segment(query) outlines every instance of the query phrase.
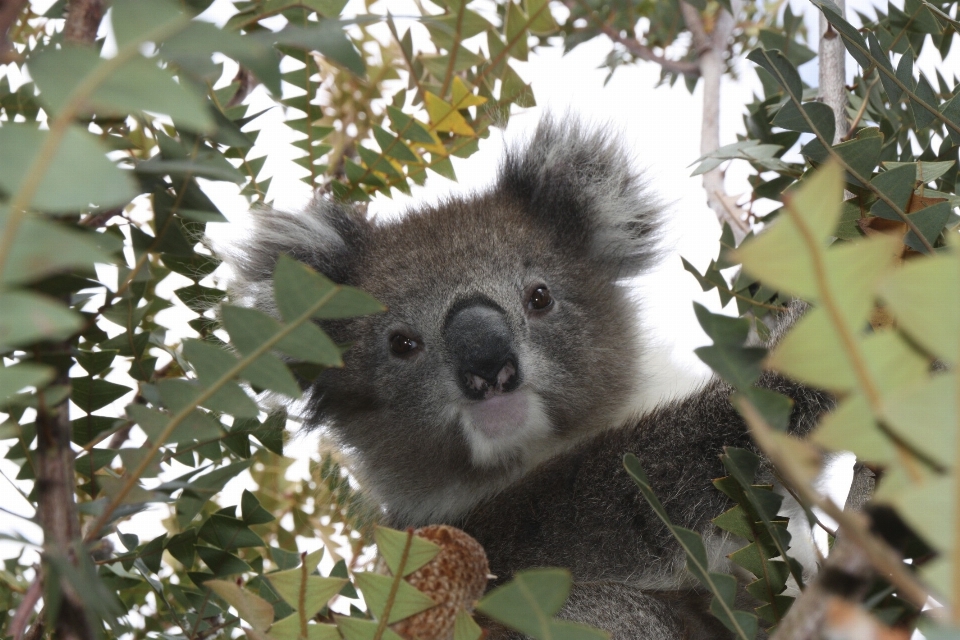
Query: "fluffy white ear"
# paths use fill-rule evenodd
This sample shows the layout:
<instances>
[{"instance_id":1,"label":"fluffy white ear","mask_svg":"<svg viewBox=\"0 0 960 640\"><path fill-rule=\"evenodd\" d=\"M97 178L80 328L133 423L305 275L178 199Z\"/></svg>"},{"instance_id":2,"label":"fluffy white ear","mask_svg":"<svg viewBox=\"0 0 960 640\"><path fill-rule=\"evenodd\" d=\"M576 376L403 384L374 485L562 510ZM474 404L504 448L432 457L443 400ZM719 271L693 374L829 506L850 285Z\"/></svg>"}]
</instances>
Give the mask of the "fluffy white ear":
<instances>
[{"instance_id":1,"label":"fluffy white ear","mask_svg":"<svg viewBox=\"0 0 960 640\"><path fill-rule=\"evenodd\" d=\"M603 265L613 269L614 277L629 277L648 267L658 254L658 225L660 205L646 190L644 178L633 168L631 158L611 131L591 129L574 118L564 118L562 122L548 116L541 121L533 139L526 147L508 151L500 169L498 188L518 200L528 213L556 231L564 245L580 246Z\"/></svg>"},{"instance_id":2,"label":"fluffy white ear","mask_svg":"<svg viewBox=\"0 0 960 640\"><path fill-rule=\"evenodd\" d=\"M251 306L270 312L275 308L272 290L272 274L280 254L286 254L318 271L339 284L349 283L352 273L371 227L362 212L324 198L316 198L306 210L298 214L263 208L251 210L247 224L227 242L216 243L214 249L231 269L230 291L235 303Z\"/></svg>"}]
</instances>

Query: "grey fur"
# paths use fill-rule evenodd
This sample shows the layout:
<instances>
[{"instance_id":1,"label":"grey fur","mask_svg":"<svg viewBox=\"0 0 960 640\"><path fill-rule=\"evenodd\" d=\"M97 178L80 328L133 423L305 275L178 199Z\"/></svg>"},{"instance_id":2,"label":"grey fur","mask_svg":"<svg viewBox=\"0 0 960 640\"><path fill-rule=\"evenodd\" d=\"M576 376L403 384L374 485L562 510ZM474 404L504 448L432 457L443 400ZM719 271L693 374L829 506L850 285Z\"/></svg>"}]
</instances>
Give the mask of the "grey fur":
<instances>
[{"instance_id":1,"label":"grey fur","mask_svg":"<svg viewBox=\"0 0 960 640\"><path fill-rule=\"evenodd\" d=\"M589 131L579 123L544 120L527 148L509 150L495 185L487 191L410 212L402 221L375 225L354 209L319 199L302 216L259 210L249 239L222 253L235 272L232 298L271 311L270 274L279 253L288 253L341 283L361 287L389 306L387 314L323 324L335 341L352 344L344 356L344 369L325 371L309 388L307 426L322 426L355 456L360 482L382 506L394 527L447 522L462 526L486 546L493 571L503 582L519 569L537 566L569 566L578 585L562 615L614 631L614 638L723 637L724 631L705 611L704 599L683 571L683 556L621 467L626 450L638 454L674 522L704 533L715 566L723 569L732 546L709 522L727 503L709 482L723 472L717 457L724 445L753 446L729 401L730 389L715 380L694 394L637 419L630 401L642 379L636 369L642 349L634 308L619 281L648 267L656 256L659 207L647 194L621 146L607 133ZM769 376L764 384L791 394L797 402L795 429L804 431L828 401L824 396ZM488 388L470 372L465 393L462 369L488 356L489 340L499 343ZM420 346L403 358L391 353L391 337L398 332ZM554 302L545 311L531 310L531 290L546 285ZM477 326L478 352L464 348L463 328ZM470 393L489 393L482 401L470 399Z\"/></svg>"}]
</instances>

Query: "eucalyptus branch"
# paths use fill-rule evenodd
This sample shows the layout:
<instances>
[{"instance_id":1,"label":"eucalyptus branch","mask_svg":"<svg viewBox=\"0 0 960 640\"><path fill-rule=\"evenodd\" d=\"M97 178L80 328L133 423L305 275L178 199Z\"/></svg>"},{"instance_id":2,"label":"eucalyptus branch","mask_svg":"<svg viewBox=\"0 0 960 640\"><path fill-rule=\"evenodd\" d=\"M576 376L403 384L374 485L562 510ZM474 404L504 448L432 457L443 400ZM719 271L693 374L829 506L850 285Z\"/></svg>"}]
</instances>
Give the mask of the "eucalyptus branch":
<instances>
[{"instance_id":1,"label":"eucalyptus branch","mask_svg":"<svg viewBox=\"0 0 960 640\"><path fill-rule=\"evenodd\" d=\"M119 47L115 56L104 60L95 67L92 72L81 80L64 102L64 107L50 122L48 131L43 143L24 173L23 181L11 200L7 220L0 234L0 281L15 241L18 229L26 218L28 208L47 173L66 134L74 119L97 89L125 64L140 55L140 47L144 42L165 40L180 31L189 23L189 19L184 17L146 31L139 37Z\"/></svg>"},{"instance_id":2,"label":"eucalyptus branch","mask_svg":"<svg viewBox=\"0 0 960 640\"><path fill-rule=\"evenodd\" d=\"M822 13L819 17L820 30L819 51L819 99L833 110L835 122L834 138L832 144L840 142L848 128L848 122L846 113L847 101L847 92L845 84L845 64L846 52L837 33L828 22ZM845 6L845 0L833 0L842 16Z\"/></svg>"},{"instance_id":3,"label":"eucalyptus branch","mask_svg":"<svg viewBox=\"0 0 960 640\"><path fill-rule=\"evenodd\" d=\"M408 528L406 544L403 549L399 563L394 574L389 593L384 604L384 608L372 640L381 640L386 630L389 621L389 617L403 578L404 572L408 559L413 537L413 530Z\"/></svg>"},{"instance_id":4,"label":"eucalyptus branch","mask_svg":"<svg viewBox=\"0 0 960 640\"><path fill-rule=\"evenodd\" d=\"M833 142L826 139L803 108L801 96L797 96L788 88L789 84L775 65L770 61L770 72L776 76L785 93L794 104L797 110L829 155L837 161L843 169L862 184L882 201L887 204L917 237L928 253L932 254L934 250L929 241L903 209L881 190L871 183L869 179L858 172L832 147ZM761 55L769 60L768 52L764 50L759 50ZM878 69L882 68L877 64Z\"/></svg>"},{"instance_id":5,"label":"eucalyptus branch","mask_svg":"<svg viewBox=\"0 0 960 640\"><path fill-rule=\"evenodd\" d=\"M712 32L708 34L699 11L687 2L681 0L680 7L686 25L691 34L694 48L697 52L697 61L703 80L704 89L700 148L701 156L707 156L720 148L720 120L721 82L725 67L725 56L728 50L734 25L733 15L723 9L719 10ZM707 203L723 226L724 221L730 225L738 244L750 231L744 210L729 201L725 188L723 171L718 167L703 174L702 183L707 196Z\"/></svg>"},{"instance_id":6,"label":"eucalyptus branch","mask_svg":"<svg viewBox=\"0 0 960 640\"><path fill-rule=\"evenodd\" d=\"M139 479L149 466L160 449L171 436L178 426L188 418L192 412L214 396L220 389L263 355L267 353L281 341L305 322L309 321L315 313L325 305L341 288L333 287L330 291L311 305L301 314L286 324L275 334L266 340L258 347L242 358L194 399L177 412L153 441L146 454L134 470L125 475L125 480L116 494L106 506L89 530L84 541L89 542L97 537L114 512L136 485Z\"/></svg>"},{"instance_id":7,"label":"eucalyptus branch","mask_svg":"<svg viewBox=\"0 0 960 640\"><path fill-rule=\"evenodd\" d=\"M27 4L27 0L7 0L4 2L0 2L0 65L9 62L16 58L17 52L10 41L8 34L23 9Z\"/></svg>"},{"instance_id":8,"label":"eucalyptus branch","mask_svg":"<svg viewBox=\"0 0 960 640\"><path fill-rule=\"evenodd\" d=\"M838 523L838 527L849 540L864 551L872 564L884 577L897 587L899 594L920 609L926 605L929 597L928 591L904 565L899 554L884 541L870 531L868 518L863 514L846 512L829 498L816 492L804 478L800 464L790 452L784 450L773 429L751 403L742 396L735 396L732 401L745 420L755 441L774 464L781 475L798 493L806 504L819 508Z\"/></svg>"},{"instance_id":9,"label":"eucalyptus branch","mask_svg":"<svg viewBox=\"0 0 960 640\"><path fill-rule=\"evenodd\" d=\"M100 24L102 20L104 11L103 0L71 0L67 6L67 16L63 32L63 36L66 41L81 44L91 44L95 41Z\"/></svg>"},{"instance_id":10,"label":"eucalyptus branch","mask_svg":"<svg viewBox=\"0 0 960 640\"><path fill-rule=\"evenodd\" d=\"M907 86L895 73L881 64L876 65L879 72L883 74L907 96L911 102L929 112L933 118L939 121L948 129L960 135L960 124L955 123L937 109L921 98L912 88ZM862 55L872 60L877 60L869 49L839 30L839 35L846 41L848 45L854 48Z\"/></svg>"}]
</instances>

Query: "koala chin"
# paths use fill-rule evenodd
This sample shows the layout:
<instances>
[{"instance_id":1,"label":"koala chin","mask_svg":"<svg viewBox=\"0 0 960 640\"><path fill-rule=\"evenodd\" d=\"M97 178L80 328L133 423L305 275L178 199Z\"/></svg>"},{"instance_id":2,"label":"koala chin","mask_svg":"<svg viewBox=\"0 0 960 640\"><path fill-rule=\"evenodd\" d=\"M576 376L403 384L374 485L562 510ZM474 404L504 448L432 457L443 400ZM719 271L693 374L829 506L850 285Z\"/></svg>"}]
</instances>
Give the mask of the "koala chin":
<instances>
[{"instance_id":1,"label":"koala chin","mask_svg":"<svg viewBox=\"0 0 960 640\"><path fill-rule=\"evenodd\" d=\"M502 581L527 566L570 567L577 585L563 615L611 631L616 638L722 638L729 634L706 613L706 601L683 573L683 554L622 469L624 452L638 454L675 523L704 533L716 566L721 569L731 545L709 520L723 511L727 501L709 482L723 473L718 457L724 445L752 447L745 428L728 401L731 390L715 379L690 396L638 417L630 401L637 396L643 343L638 328L638 310L622 283L656 261L662 210L613 134L586 128L574 119L543 120L529 144L506 152L495 183L488 190L411 210L399 221L376 223L351 206L320 197L299 215L264 209L254 211L249 236L220 252L235 272L230 299L269 311L275 309L270 280L278 255L286 253L340 283L365 289L388 307L386 314L321 323L333 340L348 345L342 369L325 371L308 387L306 426L322 428L354 455L359 482L383 508L386 521L394 527L446 523L462 526L486 547L493 571ZM831 400L773 375L761 383L791 396L796 402L792 429L805 431Z\"/></svg>"}]
</instances>

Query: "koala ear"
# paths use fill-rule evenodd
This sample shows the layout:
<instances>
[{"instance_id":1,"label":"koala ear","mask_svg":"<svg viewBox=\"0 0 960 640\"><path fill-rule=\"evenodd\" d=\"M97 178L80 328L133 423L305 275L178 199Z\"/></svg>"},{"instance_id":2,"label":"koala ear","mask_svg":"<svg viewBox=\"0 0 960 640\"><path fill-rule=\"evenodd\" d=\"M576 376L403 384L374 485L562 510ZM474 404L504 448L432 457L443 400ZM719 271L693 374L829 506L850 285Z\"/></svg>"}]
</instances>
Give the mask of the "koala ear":
<instances>
[{"instance_id":1,"label":"koala ear","mask_svg":"<svg viewBox=\"0 0 960 640\"><path fill-rule=\"evenodd\" d=\"M628 277L642 271L657 257L661 205L646 193L644 179L633 169L630 156L609 130L590 130L576 119L560 122L546 116L540 123L532 140L526 148L508 151L499 173L498 190L520 203L527 213L555 231L563 245L584 249L590 257L613 270L614 277Z\"/></svg>"},{"instance_id":2,"label":"koala ear","mask_svg":"<svg viewBox=\"0 0 960 640\"><path fill-rule=\"evenodd\" d=\"M338 284L350 283L357 263L373 227L362 211L318 196L305 211L296 214L265 208L251 210L249 224L243 225L237 236L226 243L216 243L215 252L233 269L229 289L235 302L271 311L275 308L272 287L272 274L280 254L286 254L320 272Z\"/></svg>"}]
</instances>

